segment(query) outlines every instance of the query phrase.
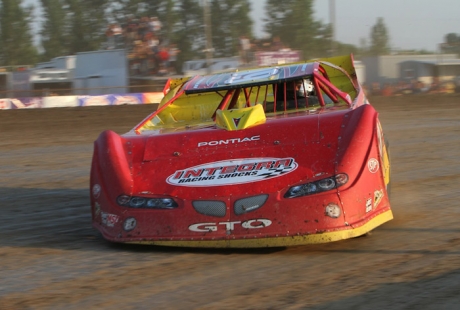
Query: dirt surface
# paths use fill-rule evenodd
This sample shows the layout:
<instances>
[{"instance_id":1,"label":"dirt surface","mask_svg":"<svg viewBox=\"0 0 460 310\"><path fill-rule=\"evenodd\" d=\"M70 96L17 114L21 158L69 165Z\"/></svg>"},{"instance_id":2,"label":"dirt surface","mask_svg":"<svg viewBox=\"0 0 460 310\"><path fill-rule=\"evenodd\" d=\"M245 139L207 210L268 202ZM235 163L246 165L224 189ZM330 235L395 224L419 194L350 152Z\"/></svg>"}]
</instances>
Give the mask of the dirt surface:
<instances>
[{"instance_id":1,"label":"dirt surface","mask_svg":"<svg viewBox=\"0 0 460 310\"><path fill-rule=\"evenodd\" d=\"M392 203L395 219L374 230L370 236L327 244L284 248L249 250L205 250L143 246L116 245L105 241L91 228L89 204L89 173L93 142L101 131L109 128L121 134L132 128L153 110L153 106L124 106L0 111L0 309L437 309L457 309L460 304L460 189L460 95L416 96L370 99L379 112L386 137L390 140L392 160Z\"/></svg>"}]
</instances>

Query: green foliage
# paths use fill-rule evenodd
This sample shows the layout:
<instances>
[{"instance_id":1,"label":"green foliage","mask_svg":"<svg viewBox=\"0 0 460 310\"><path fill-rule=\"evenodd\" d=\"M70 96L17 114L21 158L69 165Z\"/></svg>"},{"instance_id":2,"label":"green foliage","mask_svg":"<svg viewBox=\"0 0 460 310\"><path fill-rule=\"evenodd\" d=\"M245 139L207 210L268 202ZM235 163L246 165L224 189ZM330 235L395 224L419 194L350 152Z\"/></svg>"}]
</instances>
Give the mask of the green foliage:
<instances>
[{"instance_id":1,"label":"green foliage","mask_svg":"<svg viewBox=\"0 0 460 310\"><path fill-rule=\"evenodd\" d=\"M387 28L384 22L383 18L379 17L377 20L376 24L372 27L370 37L371 44L369 50L369 54L373 56L389 54L390 50L389 41L389 36Z\"/></svg>"},{"instance_id":2,"label":"green foliage","mask_svg":"<svg viewBox=\"0 0 460 310\"><path fill-rule=\"evenodd\" d=\"M313 0L287 0L283 1L273 0L268 0L266 6L265 30L271 38L280 38L284 47L301 51L304 59L328 56L335 54L335 45L332 41L332 27L314 19L313 4Z\"/></svg>"},{"instance_id":3,"label":"green foliage","mask_svg":"<svg viewBox=\"0 0 460 310\"><path fill-rule=\"evenodd\" d=\"M352 44L346 44L337 42L335 47L336 49L335 54L338 55L346 55L353 54L355 57L356 58L360 56L361 52L359 49L359 48Z\"/></svg>"},{"instance_id":4,"label":"green foliage","mask_svg":"<svg viewBox=\"0 0 460 310\"><path fill-rule=\"evenodd\" d=\"M51 59L56 57L70 54L69 47L69 43L66 39L68 36L69 25L67 17L68 11L65 0L41 0L44 21L40 32L41 38L41 44L44 51L41 56L41 61L48 61Z\"/></svg>"},{"instance_id":5,"label":"green foliage","mask_svg":"<svg viewBox=\"0 0 460 310\"><path fill-rule=\"evenodd\" d=\"M40 0L43 14L40 19L42 23L39 31L41 48L40 61L48 61L53 58L88 51L98 50L105 47L107 26L112 23L125 24L130 16L134 18L158 17L163 25L160 35L162 44L176 44L179 50L178 63L188 60L205 58L206 37L205 33L203 0ZM314 19L313 0L267 0L265 11L265 32L269 35L268 41L278 36L285 47L301 51L304 59L352 53L356 54L360 52L355 46L333 41L333 33L331 25ZM22 0L0 0L0 64L34 64L38 59L30 26L33 22L32 7L26 8L21 6ZM255 38L253 34L253 22L250 16L251 8L250 0L208 0L211 16L212 44L215 57L237 56L239 48L239 37L246 36L252 40L264 38ZM385 52L388 44L388 36L382 19L378 21L371 37L372 51Z\"/></svg>"},{"instance_id":6,"label":"green foliage","mask_svg":"<svg viewBox=\"0 0 460 310\"><path fill-rule=\"evenodd\" d=\"M162 24L163 25L161 34L163 38L168 38L169 42L174 35L175 26L179 19L178 12L178 8L182 1L176 0L157 0L153 1L137 0L111 0L106 12L107 19L112 22L118 22L121 26L126 22L128 18L140 19L143 18L158 17Z\"/></svg>"},{"instance_id":7,"label":"green foliage","mask_svg":"<svg viewBox=\"0 0 460 310\"><path fill-rule=\"evenodd\" d=\"M178 47L181 52L178 57L178 62L182 63L187 60L195 59L196 58L200 59L205 58L201 51L204 49L203 13L203 9L200 5L201 0L177 0L178 3L177 8L177 19L171 39L172 42L176 42Z\"/></svg>"},{"instance_id":8,"label":"green foliage","mask_svg":"<svg viewBox=\"0 0 460 310\"><path fill-rule=\"evenodd\" d=\"M253 22L250 17L250 4L248 0L213 0L211 3L211 22L213 47L215 50L214 57L225 57L238 55L239 41L239 37L246 36L252 39L252 28Z\"/></svg>"},{"instance_id":9,"label":"green foliage","mask_svg":"<svg viewBox=\"0 0 460 310\"><path fill-rule=\"evenodd\" d=\"M67 15L69 29L67 39L70 54L86 51L91 51L100 49L102 43L105 39L105 33L108 23L105 15L105 11L111 1L109 0L66 0L69 11Z\"/></svg>"},{"instance_id":10,"label":"green foliage","mask_svg":"<svg viewBox=\"0 0 460 310\"><path fill-rule=\"evenodd\" d=\"M460 54L460 35L459 35L455 33L449 33L445 35L444 41L441 45L441 51L444 53L451 53Z\"/></svg>"},{"instance_id":11,"label":"green foliage","mask_svg":"<svg viewBox=\"0 0 460 310\"><path fill-rule=\"evenodd\" d=\"M0 12L0 65L5 66L15 66L35 64L38 58L38 52L33 43L33 38L30 26L29 26L33 17L32 13L33 9L32 5L26 8L22 7L22 0L0 0L1 7Z\"/></svg>"}]
</instances>

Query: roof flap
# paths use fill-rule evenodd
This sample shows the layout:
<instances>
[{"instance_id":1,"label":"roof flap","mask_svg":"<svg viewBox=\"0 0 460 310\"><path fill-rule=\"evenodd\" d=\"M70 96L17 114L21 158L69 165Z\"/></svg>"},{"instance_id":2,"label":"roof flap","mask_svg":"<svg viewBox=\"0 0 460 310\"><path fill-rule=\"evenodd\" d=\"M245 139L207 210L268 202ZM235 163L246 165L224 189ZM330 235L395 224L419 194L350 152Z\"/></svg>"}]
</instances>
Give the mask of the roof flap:
<instances>
[{"instance_id":1,"label":"roof flap","mask_svg":"<svg viewBox=\"0 0 460 310\"><path fill-rule=\"evenodd\" d=\"M244 70L233 72L229 72L203 76L196 76L186 83L184 90L188 94L194 93L218 91L241 87L243 85L247 87L271 83L281 82L305 76L311 75L319 65L316 61L311 63L304 63L253 69Z\"/></svg>"}]
</instances>

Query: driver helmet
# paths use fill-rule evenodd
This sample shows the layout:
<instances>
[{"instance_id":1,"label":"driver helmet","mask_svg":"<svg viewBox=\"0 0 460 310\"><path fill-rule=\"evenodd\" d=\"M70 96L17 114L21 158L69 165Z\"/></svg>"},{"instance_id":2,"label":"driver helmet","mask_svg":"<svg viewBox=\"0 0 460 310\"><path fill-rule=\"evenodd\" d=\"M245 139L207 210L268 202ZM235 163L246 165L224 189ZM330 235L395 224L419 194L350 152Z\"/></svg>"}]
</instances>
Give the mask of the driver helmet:
<instances>
[{"instance_id":1,"label":"driver helmet","mask_svg":"<svg viewBox=\"0 0 460 310\"><path fill-rule=\"evenodd\" d=\"M312 81L309 79L303 79L302 84L301 84L299 89L297 92L297 96L303 97L307 97L313 92L314 88Z\"/></svg>"}]
</instances>

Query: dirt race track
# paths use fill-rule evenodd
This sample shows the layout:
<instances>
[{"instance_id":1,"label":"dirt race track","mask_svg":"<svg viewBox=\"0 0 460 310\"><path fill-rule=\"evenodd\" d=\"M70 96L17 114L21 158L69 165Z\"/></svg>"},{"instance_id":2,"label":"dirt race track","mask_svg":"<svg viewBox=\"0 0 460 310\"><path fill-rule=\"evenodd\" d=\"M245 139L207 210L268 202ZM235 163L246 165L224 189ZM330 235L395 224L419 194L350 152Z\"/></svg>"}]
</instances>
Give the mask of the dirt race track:
<instances>
[{"instance_id":1,"label":"dirt race track","mask_svg":"<svg viewBox=\"0 0 460 310\"><path fill-rule=\"evenodd\" d=\"M153 106L129 106L20 110L0 110L0 309L437 309L460 309L460 95L438 97L433 95L370 99L379 112L386 137L390 140L392 159L392 203L395 219L376 229L368 236L329 244L257 250L205 250L109 244L91 228L88 189L92 143L101 131L109 128L121 134L132 128L152 110Z\"/></svg>"}]
</instances>

